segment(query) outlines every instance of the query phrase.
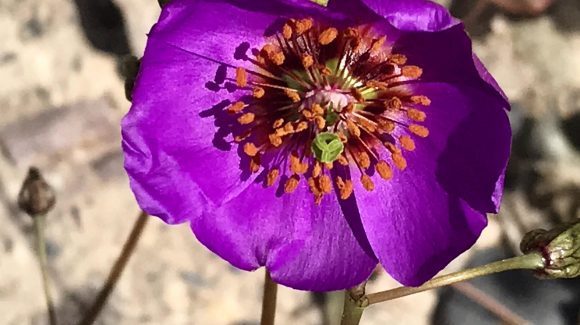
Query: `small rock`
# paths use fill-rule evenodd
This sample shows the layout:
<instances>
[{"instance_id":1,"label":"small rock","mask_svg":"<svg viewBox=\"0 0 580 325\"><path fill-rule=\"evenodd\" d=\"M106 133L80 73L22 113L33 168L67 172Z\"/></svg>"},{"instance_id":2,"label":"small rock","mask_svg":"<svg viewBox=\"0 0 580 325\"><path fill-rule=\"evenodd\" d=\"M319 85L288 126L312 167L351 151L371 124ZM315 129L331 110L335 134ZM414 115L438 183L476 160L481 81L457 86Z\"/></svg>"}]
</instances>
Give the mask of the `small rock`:
<instances>
[{"instance_id":1,"label":"small rock","mask_svg":"<svg viewBox=\"0 0 580 325\"><path fill-rule=\"evenodd\" d=\"M50 110L45 110L35 116L12 123L0 129L0 146L4 155L11 161L19 166L25 166L42 159L57 159L61 156L69 154L74 150L93 149L98 145L106 145L117 144L120 137L119 133L118 120L113 110L111 101L104 97L95 100L78 102L62 108Z\"/></svg>"}]
</instances>

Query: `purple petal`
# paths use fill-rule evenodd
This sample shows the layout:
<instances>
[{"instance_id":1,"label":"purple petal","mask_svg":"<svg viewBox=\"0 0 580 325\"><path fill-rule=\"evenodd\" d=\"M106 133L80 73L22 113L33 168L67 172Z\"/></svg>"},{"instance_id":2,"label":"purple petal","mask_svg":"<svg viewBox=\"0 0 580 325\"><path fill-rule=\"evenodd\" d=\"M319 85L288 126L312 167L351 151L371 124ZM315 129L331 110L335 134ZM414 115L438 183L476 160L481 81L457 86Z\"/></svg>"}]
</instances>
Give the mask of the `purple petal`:
<instances>
[{"instance_id":1,"label":"purple petal","mask_svg":"<svg viewBox=\"0 0 580 325\"><path fill-rule=\"evenodd\" d=\"M355 191L366 234L381 264L391 276L404 285L413 286L420 285L432 277L457 256L473 245L487 223L484 213L476 211L459 198L449 195L441 188L432 174L421 166L409 166L405 172L397 174L393 180L384 182L375 181L375 190L371 193L366 193L364 188L355 181ZM353 173L354 177L358 177L358 170Z\"/></svg>"},{"instance_id":2,"label":"purple petal","mask_svg":"<svg viewBox=\"0 0 580 325\"><path fill-rule=\"evenodd\" d=\"M288 14L302 12L292 7L263 1L241 2L237 4L251 8L258 7L262 12L251 12L227 3L200 1L174 0L164 7L160 20L151 31L147 47L133 93L133 105L122 124L125 165L134 191L140 204L149 213L160 217L170 223L184 222L193 211L200 209L196 195L217 205L243 191L251 177L243 174L240 168L241 160L231 144L232 119L224 113L224 109L241 95L231 94L236 87L231 81L234 75L233 66L251 67L245 56L247 51L264 43L264 33L278 21L278 15L283 11Z\"/></svg>"},{"instance_id":3,"label":"purple petal","mask_svg":"<svg viewBox=\"0 0 580 325\"><path fill-rule=\"evenodd\" d=\"M434 171L440 186L450 194L460 197L476 210L491 213L497 213L502 195L504 176L511 149L511 130L506 112L503 107L503 102L479 89L465 86L461 87L444 84L422 84L415 87L418 92L427 96L432 100L432 105L425 109L428 118L424 124L430 131L429 138L417 140L417 151L423 150L424 142L431 146L432 156L427 158L437 163ZM420 161L419 163L428 165L428 162Z\"/></svg>"},{"instance_id":4,"label":"purple petal","mask_svg":"<svg viewBox=\"0 0 580 325\"><path fill-rule=\"evenodd\" d=\"M391 275L405 285L418 285L430 278L457 256L473 244L486 224L485 213L496 211L500 202L503 179L510 148L510 131L508 119L501 101L478 88L460 87L448 84L426 83L415 86L416 93L428 96L432 101L432 105L426 108L427 118L424 124L431 132L426 139L416 138L417 148L412 152L403 152L408 164L407 170L396 172L392 180L384 181L375 176L375 191L367 193L357 181L355 191L362 220L369 241L381 263ZM353 178L358 179L361 175L353 168Z\"/></svg>"},{"instance_id":5,"label":"purple petal","mask_svg":"<svg viewBox=\"0 0 580 325\"><path fill-rule=\"evenodd\" d=\"M510 106L502 91L480 62L472 53L470 40L465 34L462 25L436 33L404 33L397 39L394 52L406 54L409 64L419 65L423 70L422 81L415 86L416 91L431 98L433 106L427 109L427 127L432 130L429 140L439 142L440 151L436 157L442 161L437 171L442 186L451 193L459 196L468 202L475 209L485 212L498 212L504 173L510 151L511 131L505 110ZM480 135L476 139L469 135ZM428 82L432 86L424 86Z\"/></svg>"},{"instance_id":6,"label":"purple petal","mask_svg":"<svg viewBox=\"0 0 580 325\"><path fill-rule=\"evenodd\" d=\"M276 197L276 189L253 184L237 197L212 211L208 209L192 220L191 226L198 239L211 250L238 268L252 270L265 265L276 282L300 290L323 291L344 289L360 283L369 277L377 262L372 252L365 251L357 239L362 237L363 245L367 242L361 227L356 227L357 220L348 220L343 216L335 196L326 195L320 205L316 205L312 195L307 188L306 181L302 180L297 190L293 193Z\"/></svg>"},{"instance_id":7,"label":"purple petal","mask_svg":"<svg viewBox=\"0 0 580 325\"><path fill-rule=\"evenodd\" d=\"M433 2L425 0L362 0L365 4L379 15L385 18L395 27L400 30L409 31L426 31L433 32L447 29L460 23L460 21L455 18L442 6Z\"/></svg>"},{"instance_id":8,"label":"purple petal","mask_svg":"<svg viewBox=\"0 0 580 325\"><path fill-rule=\"evenodd\" d=\"M477 57L473 55L471 41L465 32L462 23L446 30L432 33L426 32L409 32L403 33L397 38L393 51L407 56L409 64L418 65L424 70L420 81L433 82L442 82L482 88L492 95L496 96L504 102L504 108L509 108L508 100L502 90Z\"/></svg>"}]
</instances>

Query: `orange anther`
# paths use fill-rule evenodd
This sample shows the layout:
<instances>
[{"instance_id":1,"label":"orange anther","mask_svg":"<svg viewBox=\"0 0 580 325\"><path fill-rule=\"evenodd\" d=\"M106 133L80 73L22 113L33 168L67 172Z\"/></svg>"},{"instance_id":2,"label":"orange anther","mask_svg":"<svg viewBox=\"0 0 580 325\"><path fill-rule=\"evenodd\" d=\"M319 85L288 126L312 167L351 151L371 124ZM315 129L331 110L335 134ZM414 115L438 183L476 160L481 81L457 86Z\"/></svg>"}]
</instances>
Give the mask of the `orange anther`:
<instances>
[{"instance_id":1,"label":"orange anther","mask_svg":"<svg viewBox=\"0 0 580 325\"><path fill-rule=\"evenodd\" d=\"M236 102L228 107L227 111L230 113L235 114L241 112L244 108L246 103L240 101Z\"/></svg>"},{"instance_id":2,"label":"orange anther","mask_svg":"<svg viewBox=\"0 0 580 325\"><path fill-rule=\"evenodd\" d=\"M426 117L426 113L417 109L411 108L407 111L407 116L411 119L416 121L421 122L425 121Z\"/></svg>"},{"instance_id":3,"label":"orange anther","mask_svg":"<svg viewBox=\"0 0 580 325\"><path fill-rule=\"evenodd\" d=\"M254 87L252 90L252 96L255 98L262 98L265 94L265 90L261 87Z\"/></svg>"},{"instance_id":4,"label":"orange anther","mask_svg":"<svg viewBox=\"0 0 580 325\"><path fill-rule=\"evenodd\" d=\"M399 140L401 144L401 147L408 151L414 151L415 149L415 143L413 139L407 135L403 135L401 136L400 136Z\"/></svg>"},{"instance_id":5,"label":"orange anther","mask_svg":"<svg viewBox=\"0 0 580 325\"><path fill-rule=\"evenodd\" d=\"M409 130L414 134L420 137L426 138L429 134L429 130L426 127L419 125L413 124L409 126Z\"/></svg>"},{"instance_id":6,"label":"orange anther","mask_svg":"<svg viewBox=\"0 0 580 325\"><path fill-rule=\"evenodd\" d=\"M270 170L267 175L266 184L268 187L273 186L273 185L279 176L280 172L279 169L275 168L274 168Z\"/></svg>"},{"instance_id":7,"label":"orange anther","mask_svg":"<svg viewBox=\"0 0 580 325\"><path fill-rule=\"evenodd\" d=\"M245 152L248 156L252 157L256 156L259 151L259 150L253 143L249 142L248 142L244 144L243 148L244 154Z\"/></svg>"},{"instance_id":8,"label":"orange anther","mask_svg":"<svg viewBox=\"0 0 580 325\"><path fill-rule=\"evenodd\" d=\"M242 88L247 86L247 73L245 69L241 67L237 67L239 68L236 68L236 84L240 87Z\"/></svg>"},{"instance_id":9,"label":"orange anther","mask_svg":"<svg viewBox=\"0 0 580 325\"><path fill-rule=\"evenodd\" d=\"M299 181L300 179L298 175L294 175L289 178L286 181L284 185L284 192L286 193L290 193L294 192L297 188L299 184Z\"/></svg>"},{"instance_id":10,"label":"orange anther","mask_svg":"<svg viewBox=\"0 0 580 325\"><path fill-rule=\"evenodd\" d=\"M253 122L255 118L255 114L250 112L244 114L238 118L238 122L243 125L252 123Z\"/></svg>"},{"instance_id":11,"label":"orange anther","mask_svg":"<svg viewBox=\"0 0 580 325\"><path fill-rule=\"evenodd\" d=\"M388 180L392 178L393 174L392 170L388 163L382 160L376 164L376 169L381 178L385 179L383 180Z\"/></svg>"},{"instance_id":12,"label":"orange anther","mask_svg":"<svg viewBox=\"0 0 580 325\"><path fill-rule=\"evenodd\" d=\"M407 166L407 162L405 158L399 153L393 153L392 156L393 162L398 169L401 170L405 170Z\"/></svg>"},{"instance_id":13,"label":"orange anther","mask_svg":"<svg viewBox=\"0 0 580 325\"><path fill-rule=\"evenodd\" d=\"M374 190L374 184L372 180L368 175L364 174L361 177L361 182L364 188L368 191L370 191Z\"/></svg>"},{"instance_id":14,"label":"orange anther","mask_svg":"<svg viewBox=\"0 0 580 325\"><path fill-rule=\"evenodd\" d=\"M334 41L336 39L338 32L336 28L330 27L321 32L318 39L320 44L323 45L327 45Z\"/></svg>"},{"instance_id":15,"label":"orange anther","mask_svg":"<svg viewBox=\"0 0 580 325\"><path fill-rule=\"evenodd\" d=\"M400 69L403 76L411 79L416 79L422 76L422 69L417 66L409 65L408 66L404 66Z\"/></svg>"}]
</instances>

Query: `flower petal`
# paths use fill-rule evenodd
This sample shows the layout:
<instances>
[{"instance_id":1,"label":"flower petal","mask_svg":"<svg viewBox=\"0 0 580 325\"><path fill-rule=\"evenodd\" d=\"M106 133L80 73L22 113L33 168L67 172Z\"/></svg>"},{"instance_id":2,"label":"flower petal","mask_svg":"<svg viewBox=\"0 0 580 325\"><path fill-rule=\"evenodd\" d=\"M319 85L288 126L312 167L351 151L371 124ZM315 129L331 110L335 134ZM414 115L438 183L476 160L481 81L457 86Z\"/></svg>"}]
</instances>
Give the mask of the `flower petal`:
<instances>
[{"instance_id":1,"label":"flower petal","mask_svg":"<svg viewBox=\"0 0 580 325\"><path fill-rule=\"evenodd\" d=\"M510 108L507 98L502 90L477 57L473 55L471 41L465 31L462 23L446 30L432 33L422 32L410 32L402 33L396 40L393 51L407 56L409 64L418 65L424 70L420 81L431 82L443 82L461 85L468 85L481 88L504 101L504 108Z\"/></svg>"},{"instance_id":2,"label":"flower petal","mask_svg":"<svg viewBox=\"0 0 580 325\"><path fill-rule=\"evenodd\" d=\"M280 12L305 14L291 6L255 1L251 3L237 1L237 5L262 10L258 12L252 12L224 2L175 0L165 5L159 21L150 33L147 47L133 91L133 105L122 124L125 165L140 205L148 208L147 212L160 217L171 224L185 221L190 212L196 209L191 198L195 191L210 202L217 205L241 192L252 178L242 172L240 166L242 162L230 143L234 120L225 113L224 109L239 96L231 93L235 88L234 83L226 81L234 78L234 66L250 66L244 54L252 47L259 47L264 41L264 34L277 20Z\"/></svg>"},{"instance_id":3,"label":"flower petal","mask_svg":"<svg viewBox=\"0 0 580 325\"><path fill-rule=\"evenodd\" d=\"M288 18L294 18L309 17L339 20L345 19L344 14L327 10L323 7L312 3L308 4L304 1L295 0L260 0L246 1L240 0L218 1L210 1L172 0L164 9L161 15L159 23L154 26L152 33L164 41L177 47L218 61L223 63L251 68L253 67L246 58L250 49L259 48L264 44L264 37L272 35L280 29Z\"/></svg>"},{"instance_id":4,"label":"flower petal","mask_svg":"<svg viewBox=\"0 0 580 325\"><path fill-rule=\"evenodd\" d=\"M252 270L265 265L274 280L279 283L296 289L316 291L323 291L343 289L359 284L369 277L377 262L372 252L368 252L362 248L358 238L362 239L363 246L368 244L359 219L352 218L348 220L343 216L335 196L326 195L320 205L316 205L303 179L294 193L276 196L276 189L253 184L237 197L213 211L207 210L192 220L191 226L197 238L212 251L240 269Z\"/></svg>"},{"instance_id":5,"label":"flower petal","mask_svg":"<svg viewBox=\"0 0 580 325\"><path fill-rule=\"evenodd\" d=\"M392 180L384 181L376 178L374 191L369 193L357 182L355 192L364 227L369 241L381 263L391 275L405 285L418 285L430 278L457 256L473 244L486 224L485 212L496 212L501 198L502 183L510 147L510 129L506 113L500 100L477 88L467 87L457 88L453 85L432 83L417 85L415 91L432 99L432 105L426 108L427 119L424 125L431 131L426 139L416 138L416 149L411 152L403 152L408 164L406 170L396 172ZM352 168L353 179L359 179L358 169Z\"/></svg>"},{"instance_id":6,"label":"flower petal","mask_svg":"<svg viewBox=\"0 0 580 325\"><path fill-rule=\"evenodd\" d=\"M358 204L367 236L381 264L391 276L404 285L413 286L420 285L432 277L460 254L473 245L487 223L484 214L473 209L462 200L445 192L437 183L433 175L420 168L409 167L406 171L395 176L396 178L389 182L375 182L375 190L368 194L356 181L355 191ZM353 175L357 178L358 171L354 171Z\"/></svg>"},{"instance_id":7,"label":"flower petal","mask_svg":"<svg viewBox=\"0 0 580 325\"><path fill-rule=\"evenodd\" d=\"M362 0L365 4L379 15L387 19L392 25L398 29L408 31L426 31L433 32L447 29L460 23L460 21L452 16L443 6L433 2L425 0Z\"/></svg>"},{"instance_id":8,"label":"flower petal","mask_svg":"<svg viewBox=\"0 0 580 325\"><path fill-rule=\"evenodd\" d=\"M494 213L498 211L501 199L505 172L511 149L511 130L508 118L502 101L480 89L467 86L458 87L454 85L433 83L417 85L415 90L433 100L431 106L425 109L427 118L424 124L430 131L429 138L417 140L417 151L421 151L426 142L431 148L431 156L425 158L438 163L433 170L441 187L449 193L462 198L473 208L483 212ZM428 167L430 163L422 160L420 163ZM411 163L411 158L406 159Z\"/></svg>"}]
</instances>

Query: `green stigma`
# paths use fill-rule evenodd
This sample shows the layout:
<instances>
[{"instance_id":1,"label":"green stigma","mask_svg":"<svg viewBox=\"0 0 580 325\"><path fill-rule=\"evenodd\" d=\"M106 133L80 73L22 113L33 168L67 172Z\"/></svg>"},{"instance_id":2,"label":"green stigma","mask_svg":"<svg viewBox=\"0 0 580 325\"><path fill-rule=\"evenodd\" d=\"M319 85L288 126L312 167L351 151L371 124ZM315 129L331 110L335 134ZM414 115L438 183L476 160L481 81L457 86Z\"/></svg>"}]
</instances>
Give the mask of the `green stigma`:
<instances>
[{"instance_id":1,"label":"green stigma","mask_svg":"<svg viewBox=\"0 0 580 325\"><path fill-rule=\"evenodd\" d=\"M344 150L344 145L336 134L328 132L324 132L317 135L312 143L312 150L317 160L323 163L330 163L335 161Z\"/></svg>"},{"instance_id":2,"label":"green stigma","mask_svg":"<svg viewBox=\"0 0 580 325\"><path fill-rule=\"evenodd\" d=\"M325 7L328 5L328 0L310 0L313 2Z\"/></svg>"}]
</instances>

